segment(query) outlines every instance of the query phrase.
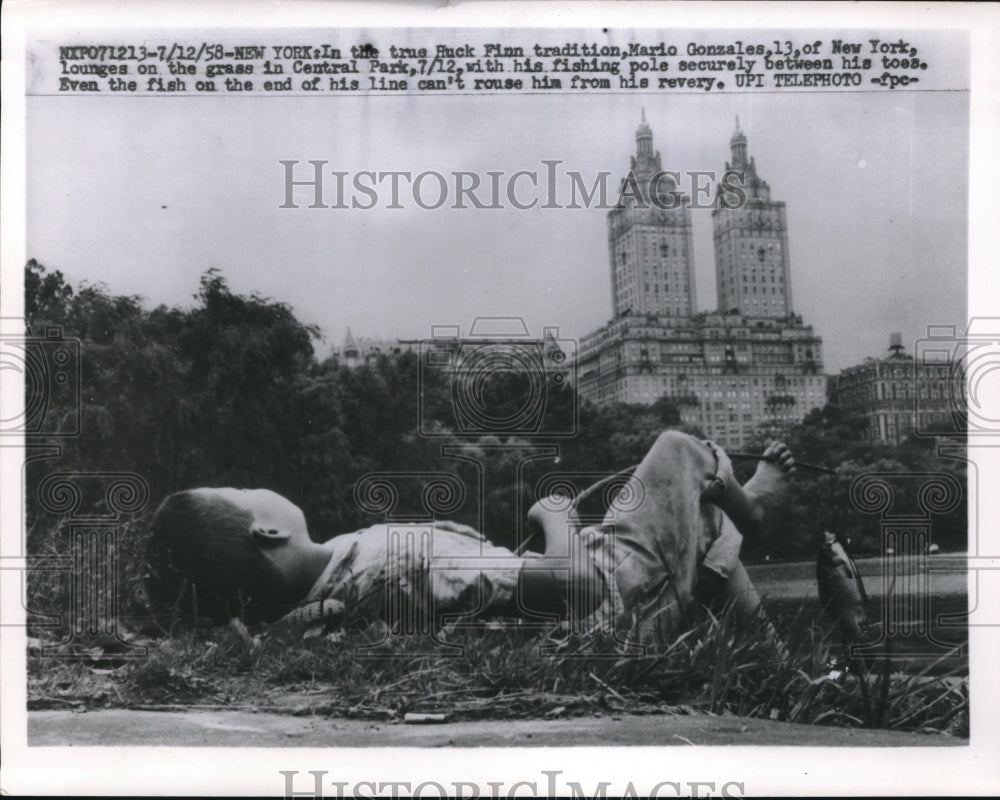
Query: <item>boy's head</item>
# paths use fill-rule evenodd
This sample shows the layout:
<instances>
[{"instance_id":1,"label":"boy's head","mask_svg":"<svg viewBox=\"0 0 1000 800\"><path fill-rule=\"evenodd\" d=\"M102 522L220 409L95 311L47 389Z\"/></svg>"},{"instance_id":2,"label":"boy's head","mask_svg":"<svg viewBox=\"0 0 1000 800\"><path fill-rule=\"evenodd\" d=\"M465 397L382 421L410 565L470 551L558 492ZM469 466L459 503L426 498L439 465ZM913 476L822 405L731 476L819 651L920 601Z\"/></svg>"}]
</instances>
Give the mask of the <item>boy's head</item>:
<instances>
[{"instance_id":1,"label":"boy's head","mask_svg":"<svg viewBox=\"0 0 1000 800\"><path fill-rule=\"evenodd\" d=\"M154 515L149 551L150 575L148 586L151 601L160 609L170 609L180 600L183 611L204 616L220 622L239 613L250 619L274 619L301 599L302 587L295 580L302 551L312 545L301 510L288 500L269 490L242 490L221 488L188 490L168 496Z\"/></svg>"}]
</instances>

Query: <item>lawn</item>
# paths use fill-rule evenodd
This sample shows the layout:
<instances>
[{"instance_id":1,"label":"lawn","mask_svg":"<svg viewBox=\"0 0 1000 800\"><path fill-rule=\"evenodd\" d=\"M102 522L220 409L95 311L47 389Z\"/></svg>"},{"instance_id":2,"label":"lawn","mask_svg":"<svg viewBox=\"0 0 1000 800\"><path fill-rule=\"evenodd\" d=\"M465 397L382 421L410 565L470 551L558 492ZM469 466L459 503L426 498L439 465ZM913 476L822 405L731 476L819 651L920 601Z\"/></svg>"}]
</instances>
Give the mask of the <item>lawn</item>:
<instances>
[{"instance_id":1,"label":"lawn","mask_svg":"<svg viewBox=\"0 0 1000 800\"><path fill-rule=\"evenodd\" d=\"M933 644L945 628L935 623L931 637L893 631L890 659L871 657L868 671L830 665L842 651L817 603L812 563L758 565L750 569L792 654L782 661L754 630L736 624L729 614L704 620L660 654L627 654L604 633L574 633L564 627L543 630L510 619L473 630L447 628L435 643L426 637L394 636L382 626L303 639L300 631L266 627L175 628L174 636L135 640L149 649L145 657L128 659L120 647L100 647L63 653L77 658L42 657L36 641L29 655L29 709L113 707L143 709L198 708L279 710L286 713L387 721L401 720L409 713L445 714L449 720L552 719L614 714L698 714L735 715L810 724L882 728L968 736L968 671L966 658L964 629L950 629L946 645ZM965 610L964 574L958 557L933 561L931 611ZM872 594L869 610L876 632L887 629L881 617L881 561L869 559L859 563ZM917 564L902 562L892 568L913 578ZM914 651L921 641L927 654Z\"/></svg>"}]
</instances>

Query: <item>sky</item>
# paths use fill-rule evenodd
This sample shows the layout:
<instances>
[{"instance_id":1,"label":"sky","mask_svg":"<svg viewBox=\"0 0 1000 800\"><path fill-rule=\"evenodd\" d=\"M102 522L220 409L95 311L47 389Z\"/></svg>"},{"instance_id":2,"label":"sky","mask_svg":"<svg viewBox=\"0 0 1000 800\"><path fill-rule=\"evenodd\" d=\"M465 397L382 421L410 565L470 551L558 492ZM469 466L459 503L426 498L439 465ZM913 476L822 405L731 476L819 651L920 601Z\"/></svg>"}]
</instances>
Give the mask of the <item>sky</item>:
<instances>
[{"instance_id":1,"label":"sky","mask_svg":"<svg viewBox=\"0 0 1000 800\"><path fill-rule=\"evenodd\" d=\"M327 338L316 347L321 356L340 345L348 325L356 336L416 338L430 335L431 325L458 324L466 332L475 316L521 316L532 333L557 324L563 337L578 338L611 319L606 209L422 209L403 186L404 209L387 209L387 185L376 209L284 209L284 159L301 162L296 177L310 176L309 159L326 160L328 171L493 171L544 170L543 160L559 160L560 174L576 169L590 182L601 171L610 171L612 188L626 172L643 108L667 170L723 170L737 114L760 174L787 208L794 308L824 341L825 370L830 373L886 351L890 333L898 330L910 346L932 325L965 325L967 284L968 94L960 90L880 93L638 94L380 97L103 97L32 96L28 98L28 254L73 282L105 283L113 293L142 295L148 304L191 305L203 271L219 268L233 288L289 303L302 321L319 325ZM710 210L693 211L698 310L714 310L716 299Z\"/></svg>"}]
</instances>

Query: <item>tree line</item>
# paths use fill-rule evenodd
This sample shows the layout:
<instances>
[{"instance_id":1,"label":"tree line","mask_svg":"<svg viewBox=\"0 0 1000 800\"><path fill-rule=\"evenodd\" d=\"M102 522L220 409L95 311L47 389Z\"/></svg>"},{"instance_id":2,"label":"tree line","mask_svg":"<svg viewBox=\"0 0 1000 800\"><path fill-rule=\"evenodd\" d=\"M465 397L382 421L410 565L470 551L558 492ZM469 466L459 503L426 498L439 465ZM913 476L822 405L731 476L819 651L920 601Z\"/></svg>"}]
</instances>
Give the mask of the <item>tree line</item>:
<instances>
[{"instance_id":1,"label":"tree line","mask_svg":"<svg viewBox=\"0 0 1000 800\"><path fill-rule=\"evenodd\" d=\"M639 461L663 428L681 427L678 409L665 397L650 406L618 405L600 408L578 401L569 385L545 385L546 418L576 422L576 435L551 437L498 433L470 438L454 421L455 389L447 369L421 369L418 353L378 357L351 368L335 356L319 359L316 350L322 331L298 321L289 305L260 296L235 294L217 270L204 272L191 307L147 307L139 296L115 295L104 285L69 286L63 275L31 260L25 269L25 310L28 333L39 337L55 325L80 344L81 389L76 397L53 396L46 412L54 421L79 413L80 435L65 438L59 463L43 459L28 463L29 528L37 541L48 528L33 492L49 470L134 472L149 484L152 508L170 492L195 486L266 487L286 496L304 509L313 537L320 540L378 521L381 513L355 497L357 479L376 470L394 474L399 496L393 514L420 514L430 472L455 475L466 491L449 508L448 518L483 528L491 539L507 546L517 545L520 517L534 499L535 488L546 475L586 473L576 480L580 485ZM749 557L793 558L813 555L820 531L836 526L860 554L880 550L879 519L854 510L848 493L853 479L871 471L900 473L899 509L915 508L915 489L906 485L905 472L948 472L965 484L965 461L937 457L933 440L912 439L895 448L865 441L865 422L828 405L782 433L798 459L836 468L837 476L815 477L804 472L794 481L789 502L764 542L747 545ZM492 419L515 416L528 390L523 373L499 371L484 386ZM935 522L934 537L944 550L965 547L965 505ZM737 467L744 480L755 466L745 462ZM761 430L753 446L762 449L769 432Z\"/></svg>"}]
</instances>

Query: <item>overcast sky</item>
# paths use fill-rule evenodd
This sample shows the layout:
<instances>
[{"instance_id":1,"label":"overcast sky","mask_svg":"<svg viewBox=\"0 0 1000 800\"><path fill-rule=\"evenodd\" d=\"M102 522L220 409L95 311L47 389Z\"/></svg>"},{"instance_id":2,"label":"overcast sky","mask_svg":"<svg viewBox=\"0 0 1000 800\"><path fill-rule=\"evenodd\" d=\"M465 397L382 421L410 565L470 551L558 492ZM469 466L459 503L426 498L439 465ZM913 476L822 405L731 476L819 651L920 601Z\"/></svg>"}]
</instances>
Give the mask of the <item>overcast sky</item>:
<instances>
[{"instance_id":1,"label":"overcast sky","mask_svg":"<svg viewBox=\"0 0 1000 800\"><path fill-rule=\"evenodd\" d=\"M477 171L543 170L542 160L553 159L591 179L608 170L614 188L627 169L643 106L666 168L679 171L723 169L737 113L761 175L787 205L794 307L823 339L828 373L886 351L890 332L900 331L910 345L931 324L963 324L966 313L968 150L968 94L958 91L875 93L727 94L435 97L238 97L105 98L31 97L28 101L28 254L76 282L105 282L112 292L142 294L150 304L191 304L201 272L217 266L237 292L256 292L289 303L302 320L324 328L321 356L340 344L348 324L356 335L411 338L429 335L431 324L469 324L475 315L521 315L534 333L556 323L564 336L579 337L611 318L606 211L598 209L421 210L404 187L405 209L289 209L279 209L284 197L282 160L326 159L330 170ZM716 299L710 211L693 211L698 307L712 311Z\"/></svg>"}]
</instances>

